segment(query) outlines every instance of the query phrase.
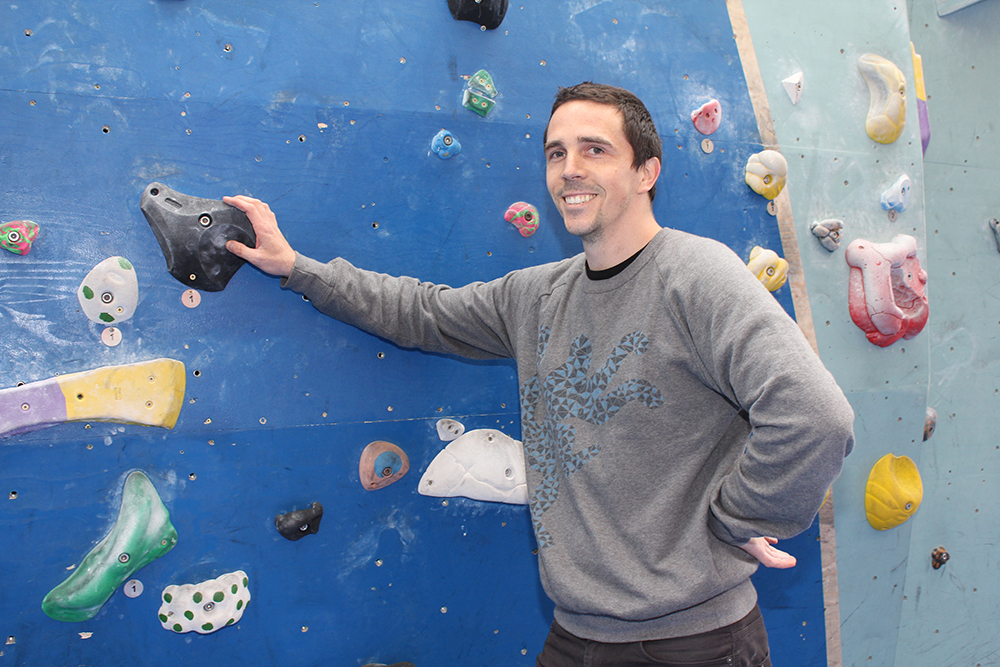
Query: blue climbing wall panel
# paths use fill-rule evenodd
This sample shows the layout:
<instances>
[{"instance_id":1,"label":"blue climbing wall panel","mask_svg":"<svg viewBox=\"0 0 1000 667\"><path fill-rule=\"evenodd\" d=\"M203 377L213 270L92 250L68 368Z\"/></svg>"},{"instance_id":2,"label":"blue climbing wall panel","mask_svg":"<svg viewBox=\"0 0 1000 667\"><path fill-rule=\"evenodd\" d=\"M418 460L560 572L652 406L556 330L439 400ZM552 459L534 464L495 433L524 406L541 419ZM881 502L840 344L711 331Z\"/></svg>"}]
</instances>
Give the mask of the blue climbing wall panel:
<instances>
[{"instance_id":1,"label":"blue climbing wall panel","mask_svg":"<svg viewBox=\"0 0 1000 667\"><path fill-rule=\"evenodd\" d=\"M322 261L339 255L367 268L452 284L496 278L511 270L576 254L580 243L565 232L545 189L540 141L557 86L592 80L626 86L646 101L664 138L664 167L655 208L660 223L719 239L745 258L754 244L781 250L777 224L743 182L743 165L761 142L724 2L513 2L502 26L492 32L451 18L445 1L376 3L159 0L118 4L38 2L0 5L0 221L32 219L43 228L29 255L0 254L0 388L103 366L167 357L184 362L188 379L183 409L174 430L104 423L73 423L0 439L0 474L10 498L0 503L0 664L142 664L353 665L410 660L419 666L532 665L552 617L539 583L526 508L417 495L416 480L442 446L434 426L441 416L519 436L516 378L512 364L472 362L406 350L326 318L253 267L242 268L223 293L203 293L200 306L189 309L138 206L142 190L152 180L200 198L245 193L269 201L293 247ZM117 591L92 620L67 624L44 616L39 603L114 525L126 474L144 470L166 504L179 536L177 547L135 574L146 590L133 599ZM776 664L825 665L820 560L816 527L785 545L801 562L794 571L757 574ZM199 582L238 569L248 572L252 600L238 626L210 635L175 635L159 627L159 594L167 585ZM93 265L114 254L130 259L140 280L136 317L119 325L122 343L108 348L78 307L76 288ZM374 493L362 490L356 469L361 450L374 439L393 442L410 454L411 473L396 484ZM326 510L319 534L289 543L274 531L273 517L319 500ZM497 108L484 119L460 106L467 77L485 67L501 92ZM689 113L713 96L722 102L724 117L711 153L704 152ZM517 200L536 203L542 227L526 240L502 216ZM430 153L430 139L444 127L459 137L464 151L446 162ZM788 289L775 296L791 312Z\"/></svg>"}]
</instances>

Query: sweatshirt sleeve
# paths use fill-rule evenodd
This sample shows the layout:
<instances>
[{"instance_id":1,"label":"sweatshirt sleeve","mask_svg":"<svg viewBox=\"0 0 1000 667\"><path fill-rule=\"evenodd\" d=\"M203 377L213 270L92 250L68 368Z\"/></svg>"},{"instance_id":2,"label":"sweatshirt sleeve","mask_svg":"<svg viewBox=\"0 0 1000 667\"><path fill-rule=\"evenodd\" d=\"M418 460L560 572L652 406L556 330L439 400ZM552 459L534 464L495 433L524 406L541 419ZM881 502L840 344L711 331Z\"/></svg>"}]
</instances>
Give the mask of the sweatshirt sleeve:
<instances>
[{"instance_id":1,"label":"sweatshirt sleeve","mask_svg":"<svg viewBox=\"0 0 1000 667\"><path fill-rule=\"evenodd\" d=\"M317 310L369 333L385 338L401 346L480 359L506 358L513 355L511 340L502 314L508 311L506 291L503 287L509 276L487 283L477 282L458 288L421 282L413 278L392 276L359 269L340 258L324 264L297 253L295 265L289 277L281 280L282 287L305 295Z\"/></svg>"},{"instance_id":2,"label":"sweatshirt sleeve","mask_svg":"<svg viewBox=\"0 0 1000 667\"><path fill-rule=\"evenodd\" d=\"M796 324L732 251L722 248L714 252L717 262L706 263L715 270L703 272L690 282L682 307L709 384L747 414L752 429L744 450L712 496L709 518L710 528L720 540L737 545L761 535L787 539L810 527L832 482L839 476L845 458L853 448L853 410L833 378L810 347Z\"/></svg>"}]
</instances>

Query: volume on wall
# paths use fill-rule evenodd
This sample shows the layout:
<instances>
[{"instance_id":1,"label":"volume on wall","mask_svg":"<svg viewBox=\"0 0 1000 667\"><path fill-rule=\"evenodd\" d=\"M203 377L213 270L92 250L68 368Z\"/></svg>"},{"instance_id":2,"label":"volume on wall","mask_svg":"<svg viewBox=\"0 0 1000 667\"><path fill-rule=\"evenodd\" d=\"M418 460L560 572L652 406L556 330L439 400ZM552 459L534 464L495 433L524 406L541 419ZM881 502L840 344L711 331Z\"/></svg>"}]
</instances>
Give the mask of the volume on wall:
<instances>
[{"instance_id":1,"label":"volume on wall","mask_svg":"<svg viewBox=\"0 0 1000 667\"><path fill-rule=\"evenodd\" d=\"M723 2L512 2L502 25L492 31L451 17L446 2L350 4L326 0L293 4L168 0L112 6L44 1L0 6L0 118L0 220L34 220L40 228L29 254L0 257L0 389L103 367L172 359L184 364L183 404L173 429L85 420L0 439L0 469L9 497L0 510L4 586L0 590L0 659L13 664L163 664L200 659L260 665L358 664L409 660L418 665L532 665L552 617L538 580L530 522L523 506L420 496L416 480L442 446L434 426L442 416L519 436L515 372L508 363L474 363L406 350L325 318L251 266L238 271L223 291L200 291L194 308L187 287L168 273L158 241L140 210L140 197L151 182L208 200L243 193L269 201L293 247L322 261L340 255L366 268L448 284L491 279L518 268L579 253L579 242L565 233L545 188L540 142L556 87L591 80L625 86L645 100L664 139L664 169L655 211L662 224L720 239L746 260L754 247L781 249L776 220L744 182L746 160L762 147L727 9ZM177 545L132 575L145 592L118 589L90 620L64 623L45 616L40 603L115 526L126 480L136 470L148 477L170 515ZM760 572L756 578L777 664L820 665L827 660L816 526L785 546L800 559L791 573ZM235 626L205 635L171 633L157 618L164 589L223 577L244 572L252 598ZM118 341L101 340L107 323L86 318L76 292L90 270L109 257L127 258L139 283L134 317L114 324ZM394 443L409 455L411 474L377 492L363 489L356 472L361 451L374 440ZM319 501L325 510L319 531L292 542L275 531L275 518ZM493 76L496 106L485 117L462 107L470 76L483 68ZM710 152L691 123L691 112L715 98L724 110ZM503 216L515 201L537 206L538 230L526 237ZM445 128L462 150L442 160L431 142ZM791 312L789 288L773 294Z\"/></svg>"}]
</instances>

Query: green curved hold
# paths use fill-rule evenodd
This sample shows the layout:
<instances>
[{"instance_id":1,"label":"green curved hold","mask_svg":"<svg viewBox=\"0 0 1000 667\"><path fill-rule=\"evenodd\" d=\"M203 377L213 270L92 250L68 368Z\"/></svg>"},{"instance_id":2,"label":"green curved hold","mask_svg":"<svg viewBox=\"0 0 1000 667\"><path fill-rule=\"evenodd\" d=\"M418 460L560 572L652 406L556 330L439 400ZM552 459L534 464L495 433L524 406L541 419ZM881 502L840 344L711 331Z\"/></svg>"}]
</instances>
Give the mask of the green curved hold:
<instances>
[{"instance_id":1,"label":"green curved hold","mask_svg":"<svg viewBox=\"0 0 1000 667\"><path fill-rule=\"evenodd\" d=\"M169 551L177 543L177 533L169 519L169 513L147 476L136 470L127 476L124 487L121 508L113 529L101 542L90 551L70 577L49 592L42 602L42 610L53 619L70 622L84 621L94 617L118 587L141 568Z\"/></svg>"}]
</instances>

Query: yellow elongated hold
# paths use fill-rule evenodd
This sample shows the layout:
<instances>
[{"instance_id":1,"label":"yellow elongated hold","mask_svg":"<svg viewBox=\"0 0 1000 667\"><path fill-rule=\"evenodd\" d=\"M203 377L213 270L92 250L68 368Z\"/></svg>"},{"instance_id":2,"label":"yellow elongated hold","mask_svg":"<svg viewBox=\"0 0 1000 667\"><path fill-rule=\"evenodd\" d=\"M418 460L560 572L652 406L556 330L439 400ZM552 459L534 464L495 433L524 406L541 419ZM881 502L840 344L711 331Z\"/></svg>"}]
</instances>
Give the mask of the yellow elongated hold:
<instances>
[{"instance_id":1,"label":"yellow elongated hold","mask_svg":"<svg viewBox=\"0 0 1000 667\"><path fill-rule=\"evenodd\" d=\"M881 458L873 467L868 478L865 494L865 507L868 520L871 526L877 530L886 530L899 526L910 518L917 510L922 500L923 488L920 474L914 461L906 456L896 456L890 453Z\"/></svg>"},{"instance_id":2,"label":"yellow elongated hold","mask_svg":"<svg viewBox=\"0 0 1000 667\"><path fill-rule=\"evenodd\" d=\"M173 428L178 418L183 402L186 380L184 364L177 360L162 358L133 364L106 367L60 376L56 379L66 401L67 421L105 421Z\"/></svg>"},{"instance_id":3,"label":"yellow elongated hold","mask_svg":"<svg viewBox=\"0 0 1000 667\"><path fill-rule=\"evenodd\" d=\"M871 97L870 106L866 120L865 129L870 138L879 143L888 144L897 140L905 128L907 103L906 96L906 80L900 69L893 62L874 54L865 54L859 59L858 68L868 85Z\"/></svg>"}]
</instances>

